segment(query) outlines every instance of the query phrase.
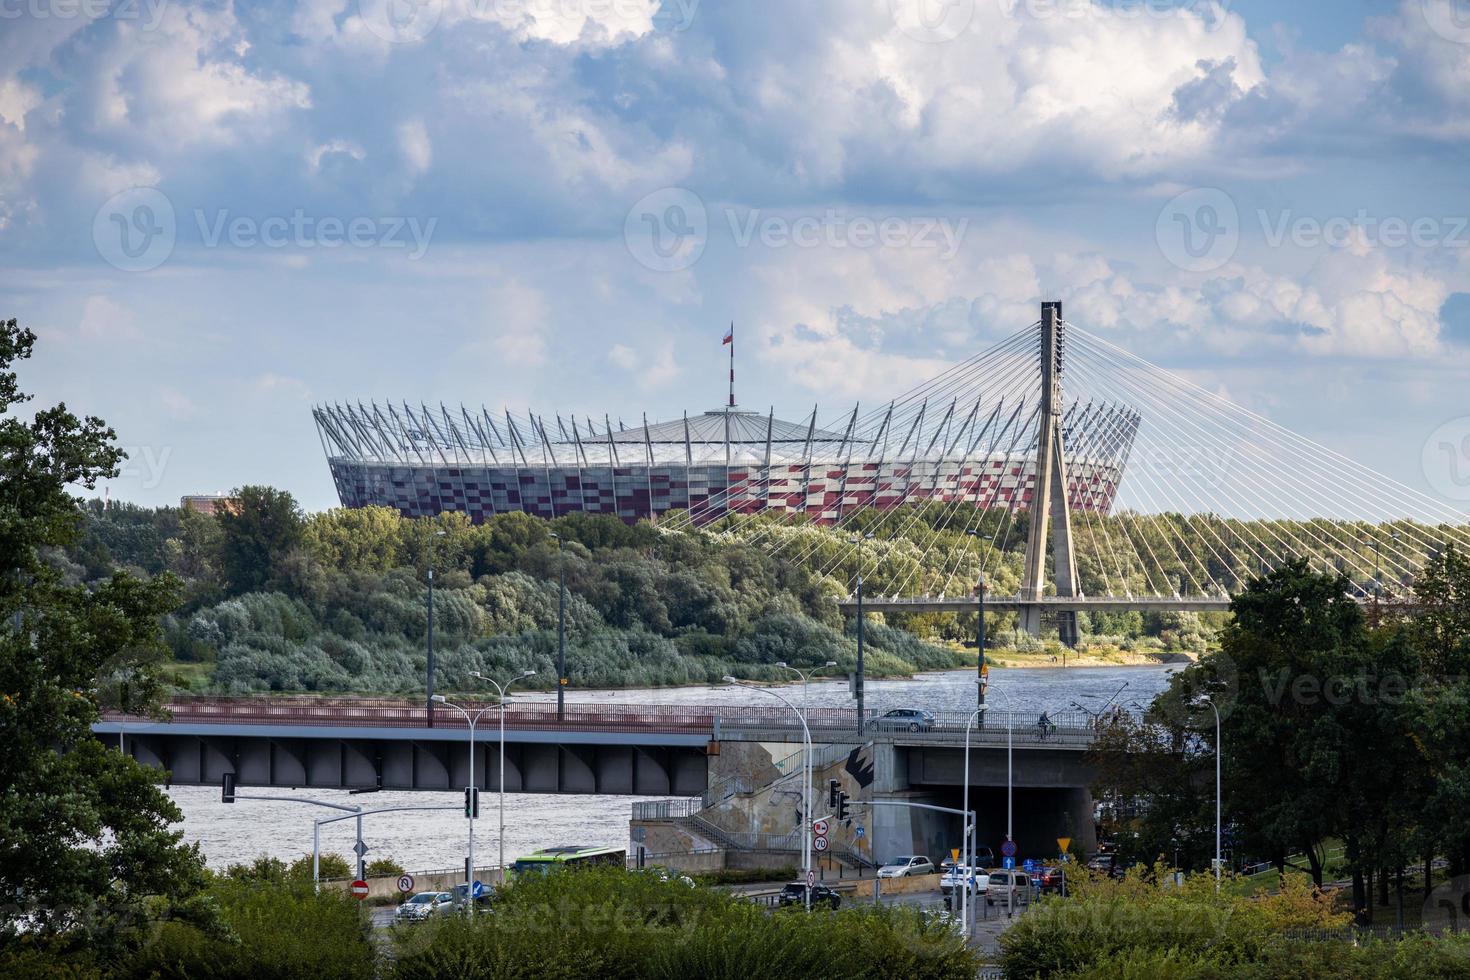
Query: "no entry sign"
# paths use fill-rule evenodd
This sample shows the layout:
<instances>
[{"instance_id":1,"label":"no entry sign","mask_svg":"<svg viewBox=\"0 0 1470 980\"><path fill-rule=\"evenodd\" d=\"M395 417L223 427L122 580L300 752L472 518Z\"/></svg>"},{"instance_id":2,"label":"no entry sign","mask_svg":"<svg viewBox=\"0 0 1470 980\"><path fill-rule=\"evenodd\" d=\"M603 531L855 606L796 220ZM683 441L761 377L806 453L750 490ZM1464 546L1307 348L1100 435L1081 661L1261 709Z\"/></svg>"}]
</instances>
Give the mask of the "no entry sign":
<instances>
[{"instance_id":1,"label":"no entry sign","mask_svg":"<svg viewBox=\"0 0 1470 980\"><path fill-rule=\"evenodd\" d=\"M368 896L369 887L366 881L358 878L351 883L350 890L353 896L359 900L364 899Z\"/></svg>"}]
</instances>

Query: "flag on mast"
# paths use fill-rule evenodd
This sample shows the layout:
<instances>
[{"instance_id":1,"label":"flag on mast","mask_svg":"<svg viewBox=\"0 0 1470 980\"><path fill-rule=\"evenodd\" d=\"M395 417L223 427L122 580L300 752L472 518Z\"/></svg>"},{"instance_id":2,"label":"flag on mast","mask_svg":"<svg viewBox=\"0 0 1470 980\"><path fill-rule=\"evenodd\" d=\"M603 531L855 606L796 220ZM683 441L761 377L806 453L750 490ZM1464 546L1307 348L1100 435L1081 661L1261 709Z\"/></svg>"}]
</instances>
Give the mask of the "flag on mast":
<instances>
[{"instance_id":1,"label":"flag on mast","mask_svg":"<svg viewBox=\"0 0 1470 980\"><path fill-rule=\"evenodd\" d=\"M728 407L733 409L736 405L734 391L734 347L733 343L734 325L732 320L729 328L721 343L730 347L729 389Z\"/></svg>"}]
</instances>

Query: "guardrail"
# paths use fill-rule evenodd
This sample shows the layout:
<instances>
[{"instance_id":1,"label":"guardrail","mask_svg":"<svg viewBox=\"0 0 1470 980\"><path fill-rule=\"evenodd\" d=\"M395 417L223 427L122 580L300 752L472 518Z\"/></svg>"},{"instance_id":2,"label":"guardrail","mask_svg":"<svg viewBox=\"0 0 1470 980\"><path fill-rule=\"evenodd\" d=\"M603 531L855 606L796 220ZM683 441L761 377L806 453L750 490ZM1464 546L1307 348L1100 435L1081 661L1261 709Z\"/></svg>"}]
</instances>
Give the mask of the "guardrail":
<instances>
[{"instance_id":1,"label":"guardrail","mask_svg":"<svg viewBox=\"0 0 1470 980\"><path fill-rule=\"evenodd\" d=\"M635 820L671 820L688 818L698 814L703 807L703 797L692 798L640 801L633 802L631 818Z\"/></svg>"},{"instance_id":2,"label":"guardrail","mask_svg":"<svg viewBox=\"0 0 1470 980\"><path fill-rule=\"evenodd\" d=\"M505 708L507 730L638 732L703 735L712 738L800 740L800 724L789 708L746 705L722 706L599 704L568 703L561 714L552 702L519 702ZM165 706L172 722L201 724L409 728L426 728L427 712L423 705L398 699L286 697L179 697ZM855 744L860 739L962 743L971 711L935 711L913 718L869 710L860 736L855 708L813 707L806 714L814 741ZM989 711L970 733L976 744L1004 742L1010 724L1014 741L1072 746L1088 744L1097 734L1098 720L1082 712L1059 713L1049 718L1056 728L1041 738L1038 714ZM456 710L436 710L434 727L462 731L467 722ZM158 719L108 712L103 716L106 721L145 725ZM480 728L491 739L497 716L490 711L491 724ZM466 702L462 705L472 712L490 702Z\"/></svg>"}]
</instances>

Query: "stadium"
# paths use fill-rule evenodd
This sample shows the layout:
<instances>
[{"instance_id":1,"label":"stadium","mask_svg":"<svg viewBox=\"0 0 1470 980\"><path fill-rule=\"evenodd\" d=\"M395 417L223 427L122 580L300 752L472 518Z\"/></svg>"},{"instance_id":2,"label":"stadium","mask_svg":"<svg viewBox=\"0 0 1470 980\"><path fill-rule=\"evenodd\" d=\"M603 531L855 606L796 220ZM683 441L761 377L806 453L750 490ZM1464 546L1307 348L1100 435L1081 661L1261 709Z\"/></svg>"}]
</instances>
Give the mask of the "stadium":
<instances>
[{"instance_id":1,"label":"stadium","mask_svg":"<svg viewBox=\"0 0 1470 980\"><path fill-rule=\"evenodd\" d=\"M856 408L821 426L816 408L800 423L732 407L631 427L614 421L467 411L391 405L317 406L313 413L340 500L347 507L382 505L412 517L459 511L476 523L509 511L549 518L579 512L614 515L629 523L684 510L701 523L734 513L779 512L830 525L858 506L889 508L920 501L964 502L980 507L1025 510L1034 490L1036 412L1033 404L979 398L970 406L921 402L904 412L894 403L864 418ZM1071 509L1110 513L1141 417L1130 406L1072 403L1062 419Z\"/></svg>"}]
</instances>

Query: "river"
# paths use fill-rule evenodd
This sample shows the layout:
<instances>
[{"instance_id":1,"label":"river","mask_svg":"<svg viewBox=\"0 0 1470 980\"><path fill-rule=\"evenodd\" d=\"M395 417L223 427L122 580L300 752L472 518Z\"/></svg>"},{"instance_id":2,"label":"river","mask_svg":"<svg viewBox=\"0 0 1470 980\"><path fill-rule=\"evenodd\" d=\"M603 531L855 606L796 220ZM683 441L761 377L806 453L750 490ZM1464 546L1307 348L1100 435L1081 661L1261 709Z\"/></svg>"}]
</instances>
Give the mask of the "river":
<instances>
[{"instance_id":1,"label":"river","mask_svg":"<svg viewBox=\"0 0 1470 980\"><path fill-rule=\"evenodd\" d=\"M290 861L311 852L312 820L329 814L325 809L290 803L254 801L222 805L218 787L180 787L168 791L183 813L182 829L187 840L200 843L211 867L220 868L267 854ZM465 858L467 822L462 813L462 792L385 792L353 797L342 791L314 790L299 795L372 808L395 806L445 806L453 809L373 815L363 821L369 859L389 857L411 871L460 868ZM510 793L505 800L505 852L508 860L533 850L561 843L627 847L631 796L567 796ZM1117 705L1145 704L1166 686L1175 666L1083 668L992 668L990 690L1005 692L1017 712L1066 711L1071 700L1095 710L1119 692ZM920 707L935 710L958 710L975 703L975 676L970 670L921 674L912 679L869 681L867 693L868 708ZM751 703L752 692L727 686L570 692L568 701L719 705ZM489 786L482 789L481 819L476 823L476 864L495 864L497 852L497 796ZM851 706L847 681L811 681L806 693L812 706ZM321 849L350 859L355 835L352 820L324 826ZM537 701L552 695L528 693L518 697ZM247 789L244 793L284 793L279 790ZM1003 710L1006 702L994 696L991 702Z\"/></svg>"}]
</instances>

